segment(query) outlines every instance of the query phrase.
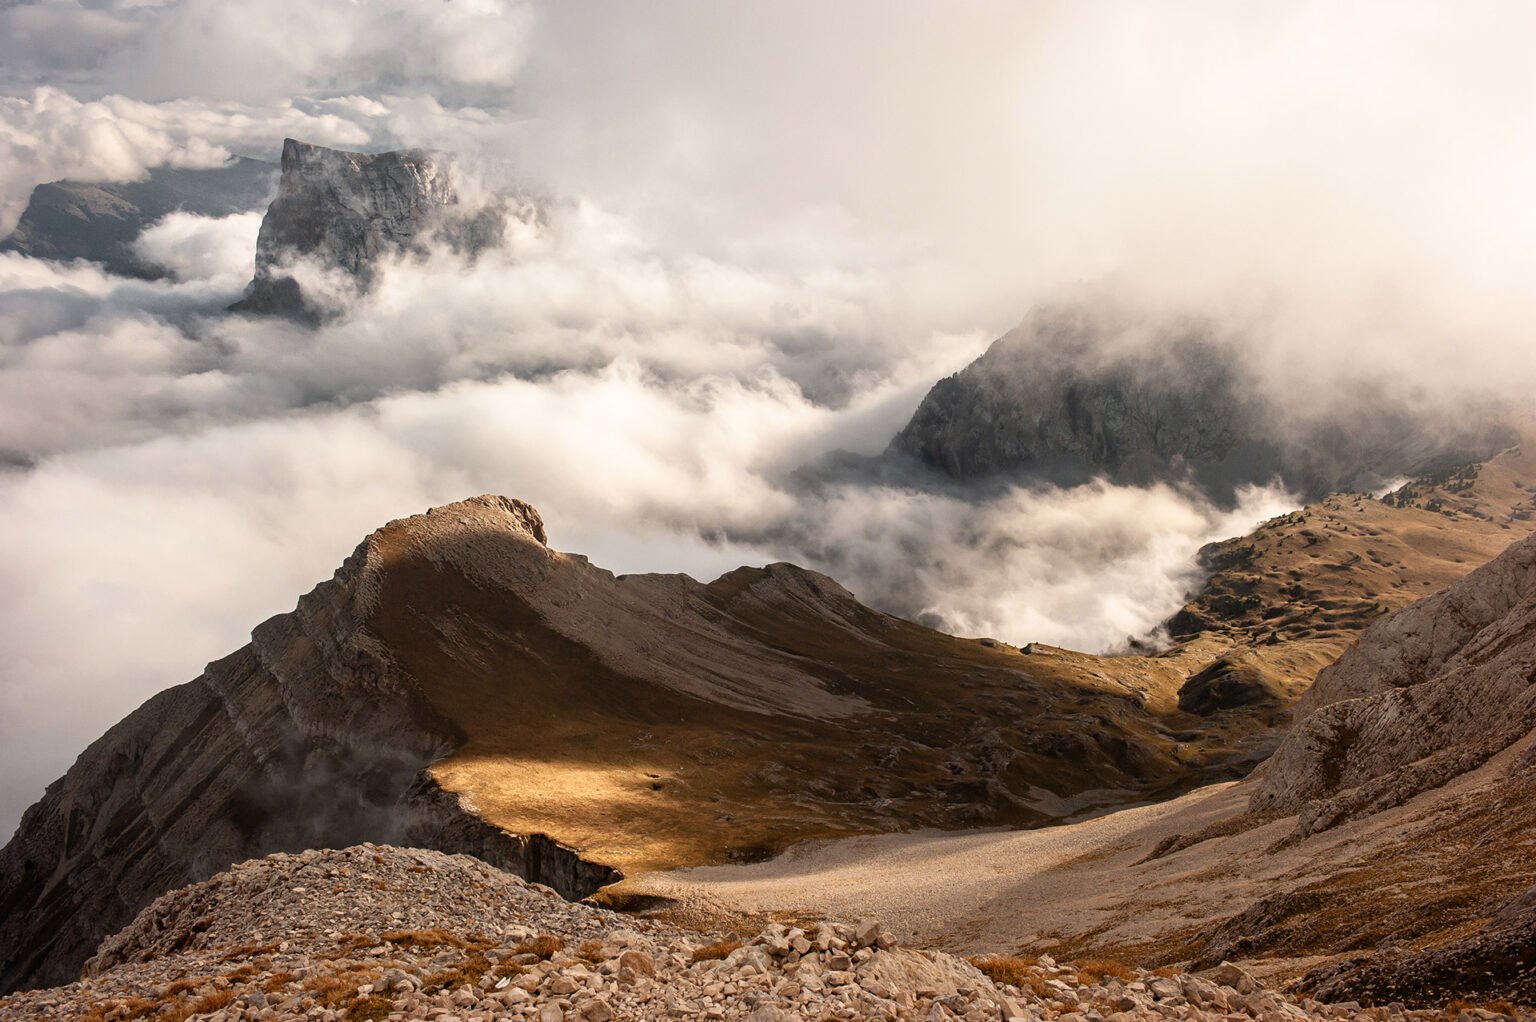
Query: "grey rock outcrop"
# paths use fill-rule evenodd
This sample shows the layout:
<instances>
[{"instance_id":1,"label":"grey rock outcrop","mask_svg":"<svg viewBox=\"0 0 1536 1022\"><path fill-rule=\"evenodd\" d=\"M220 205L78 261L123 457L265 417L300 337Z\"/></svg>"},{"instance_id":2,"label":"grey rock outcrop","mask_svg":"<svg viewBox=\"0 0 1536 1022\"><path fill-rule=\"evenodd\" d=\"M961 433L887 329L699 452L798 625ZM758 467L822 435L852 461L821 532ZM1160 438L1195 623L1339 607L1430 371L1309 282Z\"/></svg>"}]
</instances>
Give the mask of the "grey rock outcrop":
<instances>
[{"instance_id":1,"label":"grey rock outcrop","mask_svg":"<svg viewBox=\"0 0 1536 1022\"><path fill-rule=\"evenodd\" d=\"M249 857L279 851L394 840L472 854L578 898L619 876L540 835L508 835L481 822L422 771L464 741L463 731L432 708L415 679L396 669L388 650L366 627L377 600L382 554L370 536L329 580L302 598L295 610L259 625L245 648L208 666L199 679L158 694L96 741L24 816L12 842L0 854L0 991L71 980L102 937L123 925L156 896ZM506 501L533 536L543 532L534 509Z\"/></svg>"},{"instance_id":2,"label":"grey rock outcrop","mask_svg":"<svg viewBox=\"0 0 1536 1022\"><path fill-rule=\"evenodd\" d=\"M1152 328L1105 311L1071 307L1043 309L997 341L968 368L935 384L886 454L908 457L951 478L1078 484L1097 476L1130 485L1191 482L1219 500L1230 501L1237 487L1280 480L1308 501L1338 489L1371 489L1391 479L1486 457L1514 443L1514 433L1497 423L1448 423L1410 402L1355 390L1351 401L1301 419L1283 415L1264 391L1241 346L1209 324L1181 321Z\"/></svg>"},{"instance_id":3,"label":"grey rock outcrop","mask_svg":"<svg viewBox=\"0 0 1536 1022\"><path fill-rule=\"evenodd\" d=\"M142 181L111 183L84 183L65 180L36 186L14 231L0 245L0 249L44 259L63 260L82 259L97 262L115 274L151 279L166 276L164 269L146 262L134 249L134 243L145 227L177 210L215 218L256 209L270 200L277 184L278 168L267 161L238 157L222 167L203 169L155 168Z\"/></svg>"},{"instance_id":4,"label":"grey rock outcrop","mask_svg":"<svg viewBox=\"0 0 1536 1022\"><path fill-rule=\"evenodd\" d=\"M1390 807L1478 766L1536 729L1536 537L1529 537L1441 593L1414 604L1371 625L1336 664L1324 670L1297 709L1298 723L1266 765L1252 802L1260 812L1300 812L1299 837L1325 829L1346 819Z\"/></svg>"},{"instance_id":5,"label":"grey rock outcrop","mask_svg":"<svg viewBox=\"0 0 1536 1022\"><path fill-rule=\"evenodd\" d=\"M337 150L289 139L284 140L278 193L264 217L258 238L254 278L236 311L312 316L317 312L287 268L295 258L311 258L324 268L342 270L366 287L380 256L409 248L442 222L442 212L458 201L444 157L418 149L369 154Z\"/></svg>"}]
</instances>

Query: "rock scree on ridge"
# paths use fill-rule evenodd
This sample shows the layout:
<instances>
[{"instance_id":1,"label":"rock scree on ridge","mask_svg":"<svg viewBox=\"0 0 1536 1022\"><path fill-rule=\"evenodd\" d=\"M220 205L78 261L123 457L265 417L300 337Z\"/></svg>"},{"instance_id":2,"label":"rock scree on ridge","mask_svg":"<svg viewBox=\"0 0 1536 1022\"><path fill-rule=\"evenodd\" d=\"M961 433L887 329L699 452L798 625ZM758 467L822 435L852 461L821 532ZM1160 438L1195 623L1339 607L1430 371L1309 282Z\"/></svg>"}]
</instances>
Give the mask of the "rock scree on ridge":
<instances>
[{"instance_id":1,"label":"rock scree on ridge","mask_svg":"<svg viewBox=\"0 0 1536 1022\"><path fill-rule=\"evenodd\" d=\"M205 881L163 895L102 946L77 983L0 998L0 1017L23 1022L70 1018L151 1018L158 1014L232 1022L284 1019L411 1019L564 1022L698 1018L760 1022L863 1018L931 1022L1045 1022L1240 1019L1353 1019L1356 1006L1331 1006L1273 991L1236 966L1225 964L1202 975L1140 972L1109 963L1059 963L1048 957L964 960L940 951L902 947L877 920L778 923L738 934L690 930L573 903L470 857L369 843L337 850L314 850L246 861ZM1400 1019L1431 1019L1435 1012L1405 1012Z\"/></svg>"}]
</instances>

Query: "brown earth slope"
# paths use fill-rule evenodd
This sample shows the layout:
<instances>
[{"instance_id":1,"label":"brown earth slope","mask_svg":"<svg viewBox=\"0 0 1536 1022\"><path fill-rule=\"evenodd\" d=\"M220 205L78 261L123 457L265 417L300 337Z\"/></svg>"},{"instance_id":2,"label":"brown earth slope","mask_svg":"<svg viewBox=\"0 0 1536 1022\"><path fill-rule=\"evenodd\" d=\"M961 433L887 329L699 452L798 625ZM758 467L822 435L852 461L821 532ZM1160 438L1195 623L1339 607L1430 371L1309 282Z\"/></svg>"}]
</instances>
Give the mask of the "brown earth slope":
<instances>
[{"instance_id":1,"label":"brown earth slope","mask_svg":"<svg viewBox=\"0 0 1536 1022\"><path fill-rule=\"evenodd\" d=\"M1200 552L1210 576L1196 597L1168 623L1174 639L1228 646L1192 677L1180 696L1183 706L1202 713L1225 712L1235 706L1285 708L1304 692L1319 669L1337 658L1360 631L1379 617L1449 585L1536 529L1536 454L1518 445L1481 464L1464 465L1407 483L1380 499L1364 494L1338 494L1262 524L1250 534L1212 545Z\"/></svg>"},{"instance_id":2,"label":"brown earth slope","mask_svg":"<svg viewBox=\"0 0 1536 1022\"><path fill-rule=\"evenodd\" d=\"M1453 586L1373 624L1297 706L1303 717L1270 760L1245 781L1203 789L1170 803L1116 813L1090 822L1026 833L895 836L811 847L765 865L637 878L630 884L704 911L817 915L860 903L886 915L901 931L957 950L1027 952L1116 958L1143 966L1245 960L1331 1000L1441 1005L1458 998L1536 1004L1536 769L1536 536L1528 536Z\"/></svg>"}]
</instances>

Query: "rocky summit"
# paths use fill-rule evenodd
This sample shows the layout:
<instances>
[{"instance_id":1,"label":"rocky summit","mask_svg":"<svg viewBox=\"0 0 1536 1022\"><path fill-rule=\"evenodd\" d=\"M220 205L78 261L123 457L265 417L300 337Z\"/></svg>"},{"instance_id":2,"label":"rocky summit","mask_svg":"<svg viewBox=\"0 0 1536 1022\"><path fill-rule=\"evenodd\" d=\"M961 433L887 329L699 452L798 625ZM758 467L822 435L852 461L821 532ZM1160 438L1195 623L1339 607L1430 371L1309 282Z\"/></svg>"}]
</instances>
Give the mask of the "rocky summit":
<instances>
[{"instance_id":1,"label":"rocky summit","mask_svg":"<svg viewBox=\"0 0 1536 1022\"><path fill-rule=\"evenodd\" d=\"M323 270L339 271L365 287L380 257L407 249L440 221L440 213L458 200L443 156L417 149L371 154L343 151L289 139L283 143L279 192L264 216L257 241L255 275L244 298L232 308L238 311L299 315L315 313L314 295L307 299L291 269L294 260L307 259Z\"/></svg>"}]
</instances>

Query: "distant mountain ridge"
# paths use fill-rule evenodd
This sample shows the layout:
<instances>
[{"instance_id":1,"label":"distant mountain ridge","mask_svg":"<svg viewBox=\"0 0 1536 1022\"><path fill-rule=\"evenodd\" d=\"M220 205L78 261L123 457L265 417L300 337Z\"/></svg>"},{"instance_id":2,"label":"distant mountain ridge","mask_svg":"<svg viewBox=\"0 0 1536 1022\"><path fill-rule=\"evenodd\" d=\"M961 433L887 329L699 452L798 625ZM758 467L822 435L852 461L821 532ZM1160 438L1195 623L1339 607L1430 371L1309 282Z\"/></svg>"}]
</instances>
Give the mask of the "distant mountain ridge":
<instances>
[{"instance_id":1,"label":"distant mountain ridge","mask_svg":"<svg viewBox=\"0 0 1536 1022\"><path fill-rule=\"evenodd\" d=\"M1225 504L1240 486L1280 481L1308 502L1338 490L1371 491L1394 479L1483 460L1515 442L1515 432L1480 413L1464 421L1358 386L1349 401L1311 415L1286 416L1264 392L1240 349L1208 323L1175 320L1150 326L1107 309L1065 306L1038 310L963 370L936 383L892 443L887 454L907 457L947 477L962 480L994 479L1076 485L1098 476L1129 485L1190 482Z\"/></svg>"},{"instance_id":2,"label":"distant mountain ridge","mask_svg":"<svg viewBox=\"0 0 1536 1022\"><path fill-rule=\"evenodd\" d=\"M37 185L13 233L0 242L0 249L43 259L64 260L81 259L97 262L114 274L151 279L167 276L165 269L146 262L133 245L144 229L172 212L183 211L213 218L255 210L270 200L277 187L278 167L270 162L237 156L223 167L200 169L161 167L151 169L142 181L86 183L67 180Z\"/></svg>"},{"instance_id":3,"label":"distant mountain ridge","mask_svg":"<svg viewBox=\"0 0 1536 1022\"><path fill-rule=\"evenodd\" d=\"M425 150L413 149L371 154L333 149L291 139L284 139L278 193L264 215L257 241L254 276L245 297L233 307L237 311L301 314L313 307L301 293L299 284L284 268L292 257L313 257L324 267L340 269L365 283L380 256L409 247L443 209L458 202L443 157Z\"/></svg>"}]
</instances>

